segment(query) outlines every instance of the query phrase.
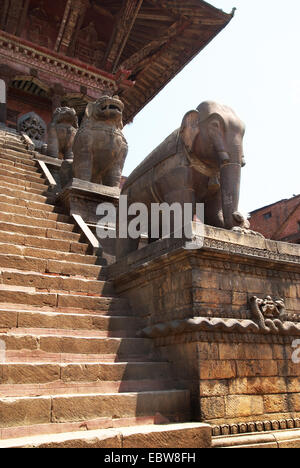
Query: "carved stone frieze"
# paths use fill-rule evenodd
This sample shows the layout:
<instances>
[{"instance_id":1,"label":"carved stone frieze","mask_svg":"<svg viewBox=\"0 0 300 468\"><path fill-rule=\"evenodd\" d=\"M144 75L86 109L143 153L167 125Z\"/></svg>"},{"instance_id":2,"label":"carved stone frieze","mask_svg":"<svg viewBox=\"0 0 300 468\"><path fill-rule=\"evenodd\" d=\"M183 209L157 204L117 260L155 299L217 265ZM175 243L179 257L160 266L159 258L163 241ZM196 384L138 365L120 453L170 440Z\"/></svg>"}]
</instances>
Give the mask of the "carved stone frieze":
<instances>
[{"instance_id":1,"label":"carved stone frieze","mask_svg":"<svg viewBox=\"0 0 300 468\"><path fill-rule=\"evenodd\" d=\"M289 429L300 428L300 418L289 418L287 419L280 419L260 421L250 422L243 422L231 424L216 425L212 426L212 431L213 437L217 437L221 436L241 434L256 432L265 432L283 430Z\"/></svg>"}]
</instances>

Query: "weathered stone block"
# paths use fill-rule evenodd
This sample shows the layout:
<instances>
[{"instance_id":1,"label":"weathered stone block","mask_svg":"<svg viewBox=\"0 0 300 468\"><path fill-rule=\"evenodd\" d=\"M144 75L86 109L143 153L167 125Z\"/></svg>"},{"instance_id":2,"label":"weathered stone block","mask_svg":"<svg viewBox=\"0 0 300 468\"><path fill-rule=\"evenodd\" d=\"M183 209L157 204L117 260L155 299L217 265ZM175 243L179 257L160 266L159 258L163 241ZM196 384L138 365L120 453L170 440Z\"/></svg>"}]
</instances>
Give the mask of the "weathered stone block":
<instances>
[{"instance_id":1,"label":"weathered stone block","mask_svg":"<svg viewBox=\"0 0 300 468\"><path fill-rule=\"evenodd\" d=\"M225 400L223 396L219 397L217 397L201 398L200 403L201 408L200 410L201 414L201 418L204 420L217 419L226 418Z\"/></svg>"},{"instance_id":2,"label":"weathered stone block","mask_svg":"<svg viewBox=\"0 0 300 468\"><path fill-rule=\"evenodd\" d=\"M199 378L205 380L228 379L234 378L236 375L236 369L235 362L227 360L225 361L220 360L218 361L204 361L199 364Z\"/></svg>"},{"instance_id":3,"label":"weathered stone block","mask_svg":"<svg viewBox=\"0 0 300 468\"><path fill-rule=\"evenodd\" d=\"M276 413L282 412L284 413L289 411L289 408L288 399L287 395L278 395L274 394L276 395L264 395L264 409L265 413L271 413L275 414Z\"/></svg>"},{"instance_id":4,"label":"weathered stone block","mask_svg":"<svg viewBox=\"0 0 300 468\"><path fill-rule=\"evenodd\" d=\"M257 396L249 395L245 396L235 395L230 395L225 398L226 416L230 418L237 417L259 416L264 414L264 404L262 396Z\"/></svg>"},{"instance_id":5,"label":"weathered stone block","mask_svg":"<svg viewBox=\"0 0 300 468\"><path fill-rule=\"evenodd\" d=\"M261 360L262 361L256 360L249 360L242 361L238 360L236 363L237 373L238 377L244 377L265 376L263 377L272 376L276 376L278 373L277 361Z\"/></svg>"}]
</instances>

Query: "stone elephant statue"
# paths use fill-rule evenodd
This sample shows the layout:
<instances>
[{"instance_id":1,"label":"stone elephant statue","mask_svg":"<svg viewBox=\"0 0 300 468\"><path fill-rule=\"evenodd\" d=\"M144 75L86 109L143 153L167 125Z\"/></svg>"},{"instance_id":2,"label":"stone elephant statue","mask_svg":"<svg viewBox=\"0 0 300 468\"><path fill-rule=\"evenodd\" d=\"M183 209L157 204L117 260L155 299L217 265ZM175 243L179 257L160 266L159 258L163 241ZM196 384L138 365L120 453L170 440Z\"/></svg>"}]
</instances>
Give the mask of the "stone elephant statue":
<instances>
[{"instance_id":1,"label":"stone elephant statue","mask_svg":"<svg viewBox=\"0 0 300 468\"><path fill-rule=\"evenodd\" d=\"M115 187L119 187L123 168L128 151L128 146L125 138L122 132L123 127L122 118L124 106L118 96L111 97L107 96L103 96L95 102L87 105L85 116L75 139L73 148L74 154L73 173L74 177L80 179L99 184Z\"/></svg>"},{"instance_id":2,"label":"stone elephant statue","mask_svg":"<svg viewBox=\"0 0 300 468\"><path fill-rule=\"evenodd\" d=\"M73 147L74 139L78 130L78 121L75 109L67 107L61 107L56 109L53 115L52 120L48 128L48 143L47 154L52 157L70 161L73 160Z\"/></svg>"},{"instance_id":3,"label":"stone elephant statue","mask_svg":"<svg viewBox=\"0 0 300 468\"><path fill-rule=\"evenodd\" d=\"M196 214L196 203L204 203L205 213L205 224L230 230L236 226L247 228L249 223L238 211L240 187L241 169L245 164L243 149L243 139L245 131L245 126L232 109L214 102L203 102L198 108L187 113L184 117L180 128L176 130L149 155L133 172L128 178L123 186L122 195L128 195L128 205L137 202L146 204L149 211L151 203L189 203L193 204L193 213ZM121 258L130 252L138 248L139 239L117 239L117 258Z\"/></svg>"}]
</instances>

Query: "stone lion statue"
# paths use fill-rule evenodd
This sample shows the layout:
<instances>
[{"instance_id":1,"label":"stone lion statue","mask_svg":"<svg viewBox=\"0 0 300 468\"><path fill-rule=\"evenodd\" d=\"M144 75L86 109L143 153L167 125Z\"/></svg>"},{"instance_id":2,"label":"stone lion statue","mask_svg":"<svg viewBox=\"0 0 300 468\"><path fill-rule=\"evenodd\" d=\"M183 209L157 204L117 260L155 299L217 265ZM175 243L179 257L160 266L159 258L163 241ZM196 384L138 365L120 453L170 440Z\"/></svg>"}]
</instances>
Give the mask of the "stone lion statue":
<instances>
[{"instance_id":1,"label":"stone lion statue","mask_svg":"<svg viewBox=\"0 0 300 468\"><path fill-rule=\"evenodd\" d=\"M78 128L78 121L75 109L67 107L61 107L56 109L53 115L52 120L48 128L48 145L47 154L52 157L70 161L73 160L73 144Z\"/></svg>"},{"instance_id":2,"label":"stone lion statue","mask_svg":"<svg viewBox=\"0 0 300 468\"><path fill-rule=\"evenodd\" d=\"M122 118L124 106L118 96L111 97L107 96L103 96L95 102L87 104L85 115L80 128L75 138L73 149L74 154L73 171L73 177L94 183L114 187L119 187L124 164L128 151L128 147L127 142L122 132L123 127Z\"/></svg>"}]
</instances>

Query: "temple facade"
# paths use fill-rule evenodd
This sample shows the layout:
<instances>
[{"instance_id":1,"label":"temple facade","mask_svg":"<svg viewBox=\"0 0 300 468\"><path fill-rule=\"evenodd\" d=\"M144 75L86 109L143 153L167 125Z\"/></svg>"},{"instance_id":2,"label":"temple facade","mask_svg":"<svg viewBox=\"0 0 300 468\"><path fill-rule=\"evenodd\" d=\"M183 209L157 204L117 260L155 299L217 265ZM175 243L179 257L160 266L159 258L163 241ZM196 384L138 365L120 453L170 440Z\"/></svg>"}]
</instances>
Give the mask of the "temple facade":
<instances>
[{"instance_id":1,"label":"temple facade","mask_svg":"<svg viewBox=\"0 0 300 468\"><path fill-rule=\"evenodd\" d=\"M94 101L103 94L120 96L125 105L124 124L128 123L172 78L228 24L232 17L200 0L185 1L139 0L56 0L52 1L22 0L0 0L0 78L2 82L1 101L7 93L7 109L1 111L1 121L5 120L10 127L17 128L20 117L34 111L47 125L50 121L52 113L58 106L74 107L80 120L88 102Z\"/></svg>"}]
</instances>

